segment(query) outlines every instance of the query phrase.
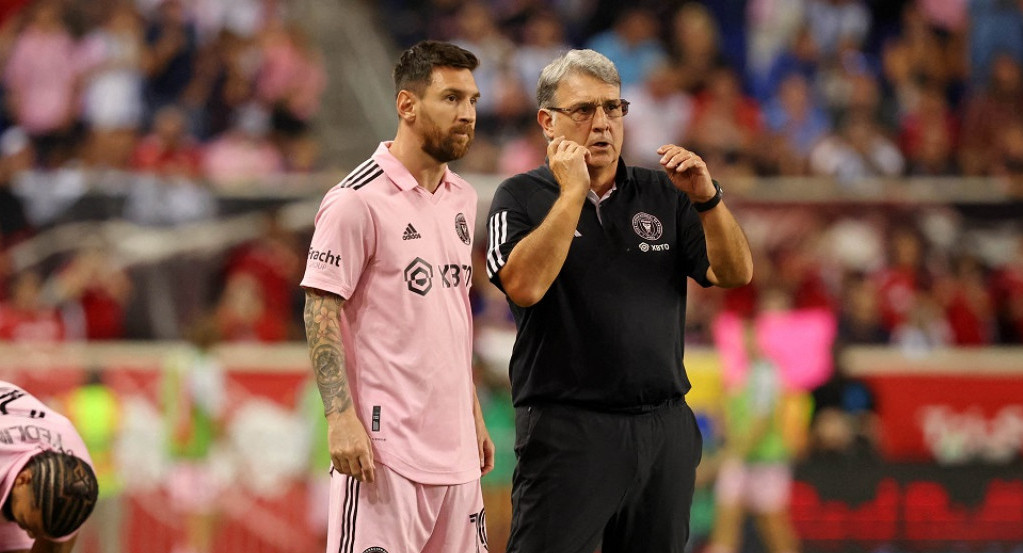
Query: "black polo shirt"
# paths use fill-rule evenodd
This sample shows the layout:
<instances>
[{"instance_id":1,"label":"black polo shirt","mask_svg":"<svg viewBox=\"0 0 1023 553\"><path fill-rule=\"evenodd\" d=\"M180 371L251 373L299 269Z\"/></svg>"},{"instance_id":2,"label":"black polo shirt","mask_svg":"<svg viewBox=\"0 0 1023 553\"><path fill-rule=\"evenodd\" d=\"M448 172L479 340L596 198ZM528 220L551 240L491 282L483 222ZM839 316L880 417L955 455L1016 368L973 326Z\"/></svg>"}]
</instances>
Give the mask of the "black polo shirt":
<instances>
[{"instance_id":1,"label":"black polo shirt","mask_svg":"<svg viewBox=\"0 0 1023 553\"><path fill-rule=\"evenodd\" d=\"M613 193L597 206L592 200L584 202L576 233L562 269L543 299L526 309L509 302L518 328L510 365L513 401L516 406L563 403L599 410L630 410L681 400L691 387L682 362L686 303L687 275L706 288L711 285L706 276L709 264L702 225L687 196L676 189L664 172L628 166L620 159ZM491 281L503 290L498 274L516 244L542 222L559 195L559 186L547 165L503 181L495 193L488 218L487 273Z\"/></svg>"}]
</instances>

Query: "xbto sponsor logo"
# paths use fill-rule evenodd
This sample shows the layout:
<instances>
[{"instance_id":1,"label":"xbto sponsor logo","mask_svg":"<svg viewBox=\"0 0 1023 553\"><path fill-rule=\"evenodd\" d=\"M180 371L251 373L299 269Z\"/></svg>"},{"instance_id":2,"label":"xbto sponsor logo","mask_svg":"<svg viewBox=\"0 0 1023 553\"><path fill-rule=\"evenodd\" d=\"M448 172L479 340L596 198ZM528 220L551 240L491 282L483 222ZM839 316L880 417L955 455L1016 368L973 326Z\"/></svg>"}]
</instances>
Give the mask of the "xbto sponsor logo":
<instances>
[{"instance_id":1,"label":"xbto sponsor logo","mask_svg":"<svg viewBox=\"0 0 1023 553\"><path fill-rule=\"evenodd\" d=\"M422 259L417 257L404 269L404 278L409 290L424 297L432 288L433 268L429 263Z\"/></svg>"},{"instance_id":2,"label":"xbto sponsor logo","mask_svg":"<svg viewBox=\"0 0 1023 553\"><path fill-rule=\"evenodd\" d=\"M424 296L433 288L434 266L427 261L417 257L407 265L403 272L405 282L409 290L419 295ZM471 265L450 264L436 265L437 272L441 278L442 288L452 288L460 286L468 286L471 281L472 269Z\"/></svg>"}]
</instances>

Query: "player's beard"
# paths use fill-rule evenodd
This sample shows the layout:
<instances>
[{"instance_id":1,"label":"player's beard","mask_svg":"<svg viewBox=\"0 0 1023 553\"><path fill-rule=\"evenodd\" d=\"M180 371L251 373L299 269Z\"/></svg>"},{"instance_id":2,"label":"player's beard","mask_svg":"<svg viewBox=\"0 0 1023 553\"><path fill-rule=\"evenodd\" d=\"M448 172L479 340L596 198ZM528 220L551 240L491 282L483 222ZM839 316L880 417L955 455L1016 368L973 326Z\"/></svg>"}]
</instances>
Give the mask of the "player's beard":
<instances>
[{"instance_id":1,"label":"player's beard","mask_svg":"<svg viewBox=\"0 0 1023 553\"><path fill-rule=\"evenodd\" d=\"M466 154L474 138L474 127L470 124L458 125L451 128L445 133L428 115L424 120L426 127L423 139L423 151L441 163L447 163L461 158ZM467 140L463 139L457 132L465 133Z\"/></svg>"}]
</instances>

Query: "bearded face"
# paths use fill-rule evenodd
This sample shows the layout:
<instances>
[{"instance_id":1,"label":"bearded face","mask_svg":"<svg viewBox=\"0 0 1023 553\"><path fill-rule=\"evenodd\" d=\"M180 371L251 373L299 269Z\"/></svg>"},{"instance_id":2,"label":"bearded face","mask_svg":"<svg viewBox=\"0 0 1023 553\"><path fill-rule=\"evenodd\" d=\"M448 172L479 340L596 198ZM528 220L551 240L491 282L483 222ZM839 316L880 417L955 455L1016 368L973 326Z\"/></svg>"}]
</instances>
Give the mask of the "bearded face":
<instances>
[{"instance_id":1,"label":"bearded face","mask_svg":"<svg viewBox=\"0 0 1023 553\"><path fill-rule=\"evenodd\" d=\"M472 124L457 122L445 129L425 111L421 114L423 127L423 151L432 157L440 163L447 163L462 158L468 151L474 137L474 128Z\"/></svg>"}]
</instances>

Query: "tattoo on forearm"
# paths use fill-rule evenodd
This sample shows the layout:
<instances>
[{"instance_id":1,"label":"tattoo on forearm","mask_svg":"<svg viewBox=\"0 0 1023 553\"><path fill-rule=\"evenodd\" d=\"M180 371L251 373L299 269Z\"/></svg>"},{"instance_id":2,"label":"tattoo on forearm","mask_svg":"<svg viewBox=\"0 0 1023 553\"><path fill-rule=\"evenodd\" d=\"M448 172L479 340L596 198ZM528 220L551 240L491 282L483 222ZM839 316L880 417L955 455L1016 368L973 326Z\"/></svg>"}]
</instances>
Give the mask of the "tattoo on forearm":
<instances>
[{"instance_id":1,"label":"tattoo on forearm","mask_svg":"<svg viewBox=\"0 0 1023 553\"><path fill-rule=\"evenodd\" d=\"M307 291L304 318L307 340L316 381L326 414L346 411L352 404L352 400L346 372L345 353L341 337L340 322L340 312L344 299L334 295Z\"/></svg>"}]
</instances>

